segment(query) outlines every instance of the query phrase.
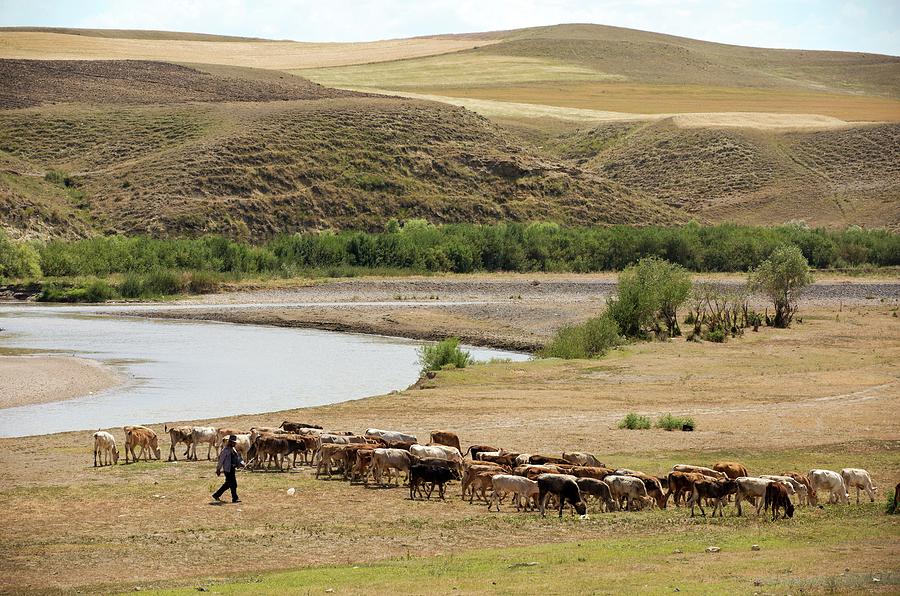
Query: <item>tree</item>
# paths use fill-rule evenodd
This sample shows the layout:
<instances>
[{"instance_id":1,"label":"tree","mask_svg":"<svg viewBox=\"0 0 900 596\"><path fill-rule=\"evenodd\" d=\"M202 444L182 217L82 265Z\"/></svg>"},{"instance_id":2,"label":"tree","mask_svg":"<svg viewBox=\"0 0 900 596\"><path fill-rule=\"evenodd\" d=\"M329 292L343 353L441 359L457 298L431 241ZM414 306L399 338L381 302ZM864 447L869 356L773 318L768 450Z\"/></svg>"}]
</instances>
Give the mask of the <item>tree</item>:
<instances>
[{"instance_id":1,"label":"tree","mask_svg":"<svg viewBox=\"0 0 900 596\"><path fill-rule=\"evenodd\" d=\"M799 248L794 245L785 245L778 248L750 274L749 286L752 290L766 295L774 302L775 314L773 325L780 328L788 328L797 310L797 301L803 290L813 281L808 262Z\"/></svg>"},{"instance_id":2,"label":"tree","mask_svg":"<svg viewBox=\"0 0 900 596\"><path fill-rule=\"evenodd\" d=\"M649 331L661 332L659 322L663 321L670 337L680 334L677 321L677 309L687 298L691 289L691 282L689 274L683 267L655 257L649 257L640 260L636 265L627 268L619 275L617 295L608 301L608 312L618 325L623 334L630 337L640 336Z\"/></svg>"}]
</instances>

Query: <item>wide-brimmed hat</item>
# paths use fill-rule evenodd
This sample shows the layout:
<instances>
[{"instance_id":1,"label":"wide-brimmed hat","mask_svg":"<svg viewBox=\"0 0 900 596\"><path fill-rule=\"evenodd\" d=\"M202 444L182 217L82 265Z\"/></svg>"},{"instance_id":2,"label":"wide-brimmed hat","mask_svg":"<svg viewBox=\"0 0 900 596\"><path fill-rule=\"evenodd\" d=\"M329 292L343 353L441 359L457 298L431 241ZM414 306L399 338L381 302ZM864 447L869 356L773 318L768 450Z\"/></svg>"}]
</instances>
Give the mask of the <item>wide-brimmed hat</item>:
<instances>
[{"instance_id":1,"label":"wide-brimmed hat","mask_svg":"<svg viewBox=\"0 0 900 596\"><path fill-rule=\"evenodd\" d=\"M237 436L232 434L228 436L228 441L231 442L236 442L237 440Z\"/></svg>"}]
</instances>

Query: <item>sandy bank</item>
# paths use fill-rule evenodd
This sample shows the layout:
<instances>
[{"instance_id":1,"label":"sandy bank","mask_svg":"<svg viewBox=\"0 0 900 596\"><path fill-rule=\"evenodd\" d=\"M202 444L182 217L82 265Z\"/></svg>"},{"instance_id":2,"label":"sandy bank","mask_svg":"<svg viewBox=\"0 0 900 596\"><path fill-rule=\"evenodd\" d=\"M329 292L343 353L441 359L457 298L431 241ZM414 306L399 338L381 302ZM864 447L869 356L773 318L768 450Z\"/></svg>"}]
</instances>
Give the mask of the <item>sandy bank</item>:
<instances>
[{"instance_id":1,"label":"sandy bank","mask_svg":"<svg viewBox=\"0 0 900 596\"><path fill-rule=\"evenodd\" d=\"M122 382L122 377L112 370L94 361L78 358L58 356L2 356L0 360L0 408L8 408L17 406L60 401L81 397L111 388Z\"/></svg>"}]
</instances>

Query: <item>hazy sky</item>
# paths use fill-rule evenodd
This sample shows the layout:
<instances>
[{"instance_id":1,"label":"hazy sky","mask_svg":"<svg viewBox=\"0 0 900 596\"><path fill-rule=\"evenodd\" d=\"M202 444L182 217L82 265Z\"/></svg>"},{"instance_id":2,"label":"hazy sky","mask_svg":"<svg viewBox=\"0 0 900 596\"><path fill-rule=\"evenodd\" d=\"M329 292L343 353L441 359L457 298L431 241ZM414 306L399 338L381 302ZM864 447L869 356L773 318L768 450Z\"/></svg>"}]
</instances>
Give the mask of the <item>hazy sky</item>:
<instances>
[{"instance_id":1,"label":"hazy sky","mask_svg":"<svg viewBox=\"0 0 900 596\"><path fill-rule=\"evenodd\" d=\"M742 45L873 52L900 55L900 0L556 0L67 0L0 0L0 25L173 30L308 41L359 41L444 33L484 31L563 23L586 22L620 26Z\"/></svg>"}]
</instances>

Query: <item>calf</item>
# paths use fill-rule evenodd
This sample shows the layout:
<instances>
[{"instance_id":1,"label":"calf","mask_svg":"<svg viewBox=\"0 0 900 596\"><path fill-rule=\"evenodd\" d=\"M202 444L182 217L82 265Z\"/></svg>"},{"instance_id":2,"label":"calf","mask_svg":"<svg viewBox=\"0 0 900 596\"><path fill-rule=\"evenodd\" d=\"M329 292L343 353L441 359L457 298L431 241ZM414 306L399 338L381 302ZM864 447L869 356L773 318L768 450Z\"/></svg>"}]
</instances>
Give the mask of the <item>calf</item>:
<instances>
[{"instance_id":1,"label":"calf","mask_svg":"<svg viewBox=\"0 0 900 596\"><path fill-rule=\"evenodd\" d=\"M182 426L169 428L164 425L164 429L170 436L170 450L166 461L177 461L176 447L179 443L183 443L186 448L184 456L190 458L190 450L193 442L192 427L188 426Z\"/></svg>"},{"instance_id":2,"label":"calf","mask_svg":"<svg viewBox=\"0 0 900 596\"><path fill-rule=\"evenodd\" d=\"M793 472L783 472L782 476L790 477L806 488L806 499L808 505L816 505L816 494L812 487L808 477L806 475ZM798 491L799 495L803 491Z\"/></svg>"},{"instance_id":3,"label":"calf","mask_svg":"<svg viewBox=\"0 0 900 596\"><path fill-rule=\"evenodd\" d=\"M489 462L475 463L467 465L461 477L461 495L464 500L467 495L471 484L474 478L479 474L485 472L490 472L494 474L502 474L508 472L508 468Z\"/></svg>"},{"instance_id":4,"label":"calf","mask_svg":"<svg viewBox=\"0 0 900 596\"><path fill-rule=\"evenodd\" d=\"M638 471L626 470L617 470L615 474L634 477L639 479L644 483L647 493L661 510L666 508L667 496L664 494L661 482L655 476L651 476Z\"/></svg>"},{"instance_id":5,"label":"calf","mask_svg":"<svg viewBox=\"0 0 900 596\"><path fill-rule=\"evenodd\" d=\"M196 426L192 428L192 444L191 448L192 454L192 459L196 461L198 459L196 450L198 444L203 443L208 444L207 459L211 461L211 451L214 448L218 457L219 449L217 428L212 427L202 427Z\"/></svg>"},{"instance_id":6,"label":"calf","mask_svg":"<svg viewBox=\"0 0 900 596\"><path fill-rule=\"evenodd\" d=\"M583 498L590 495L600 502L600 510L613 511L617 508L615 502L612 498L610 488L604 481L591 478L579 478L576 480Z\"/></svg>"},{"instance_id":7,"label":"calf","mask_svg":"<svg viewBox=\"0 0 900 596\"><path fill-rule=\"evenodd\" d=\"M642 509L646 506L651 506L654 500L648 496L644 482L640 479L632 476L618 475L613 474L606 477L604 481L609 487L612 499L618 508L622 508L624 502L624 508L628 510Z\"/></svg>"},{"instance_id":8,"label":"calf","mask_svg":"<svg viewBox=\"0 0 900 596\"><path fill-rule=\"evenodd\" d=\"M458 452L462 452L459 439L455 433L447 431L432 431L430 435L431 437L431 444L436 445L441 445L455 448Z\"/></svg>"},{"instance_id":9,"label":"calf","mask_svg":"<svg viewBox=\"0 0 900 596\"><path fill-rule=\"evenodd\" d=\"M396 470L398 473L398 480L397 484L399 484L399 472L405 472L408 474L413 458L409 452L401 449L383 448L376 448L373 453L372 470L375 482L381 486L384 473L387 477L387 483L391 483L391 470Z\"/></svg>"},{"instance_id":10,"label":"calf","mask_svg":"<svg viewBox=\"0 0 900 596\"><path fill-rule=\"evenodd\" d=\"M594 455L584 452L563 452L562 459L573 465L591 467L605 467L605 464L601 463Z\"/></svg>"},{"instance_id":11,"label":"calf","mask_svg":"<svg viewBox=\"0 0 900 596\"><path fill-rule=\"evenodd\" d=\"M491 506L487 495L488 490L493 491L493 478L496 474L496 470L489 470L476 472L470 475L468 487L470 494L469 503L471 504L475 498L476 494L480 492L480 499Z\"/></svg>"},{"instance_id":12,"label":"calf","mask_svg":"<svg viewBox=\"0 0 900 596\"><path fill-rule=\"evenodd\" d=\"M718 462L712 465L712 470L725 474L726 477L733 479L740 477L750 477L747 468L742 464L735 462Z\"/></svg>"},{"instance_id":13,"label":"calf","mask_svg":"<svg viewBox=\"0 0 900 596\"><path fill-rule=\"evenodd\" d=\"M758 516L762 509L767 486L775 482L782 484L787 484L772 479L751 477L740 477L735 480L737 487L735 501L738 516L742 516L742 501L746 500L754 503L756 508L756 513Z\"/></svg>"},{"instance_id":14,"label":"calf","mask_svg":"<svg viewBox=\"0 0 900 596\"><path fill-rule=\"evenodd\" d=\"M158 445L158 437L156 433L147 427L136 425L122 427L125 434L125 441L126 463L128 463L130 452L133 462L138 461L139 457L143 457L148 460L152 457L158 460L161 458L161 452ZM141 447L140 456L136 456L134 450L137 445Z\"/></svg>"},{"instance_id":15,"label":"calf","mask_svg":"<svg viewBox=\"0 0 900 596\"><path fill-rule=\"evenodd\" d=\"M265 461L267 462L266 469L270 469L273 462L275 462L279 471L284 471L283 464L286 457L291 454L296 447L295 443L283 437L274 435L260 435L252 443L248 452L248 462L247 467L250 468L250 462L255 462L254 469L260 469Z\"/></svg>"},{"instance_id":16,"label":"calf","mask_svg":"<svg viewBox=\"0 0 900 596\"><path fill-rule=\"evenodd\" d=\"M781 483L774 480L766 486L764 498L765 502L765 509L767 512L771 505L772 511L772 520L775 521L778 516L778 510L783 508L784 512L783 518L791 518L794 512L794 508L790 500L787 485Z\"/></svg>"},{"instance_id":17,"label":"calf","mask_svg":"<svg viewBox=\"0 0 900 596\"><path fill-rule=\"evenodd\" d=\"M829 503L834 503L839 502L845 504L850 503L842 477L837 473L829 470L817 469L813 469L808 472L807 476L813 491L816 495L815 499L818 500L818 494L824 491L830 493Z\"/></svg>"},{"instance_id":18,"label":"calf","mask_svg":"<svg viewBox=\"0 0 900 596\"><path fill-rule=\"evenodd\" d=\"M93 436L94 442L94 467L98 467L98 455L99 457L99 466L118 464L119 452L117 448L115 439L112 434L105 431L98 430Z\"/></svg>"},{"instance_id":19,"label":"calf","mask_svg":"<svg viewBox=\"0 0 900 596\"><path fill-rule=\"evenodd\" d=\"M874 486L869 474L865 469L845 468L840 472L849 498L849 492L852 488L856 488L856 503L859 504L859 497L860 489L865 490L870 498L871 502L875 501L876 488Z\"/></svg>"},{"instance_id":20,"label":"calf","mask_svg":"<svg viewBox=\"0 0 900 596\"><path fill-rule=\"evenodd\" d=\"M504 474L495 474L492 478L492 487L493 491L488 507L488 511L494 505L499 512L501 497L508 493L513 494L513 501L518 512L523 506L527 512L531 502L537 508L539 504L539 498L540 494L538 482L519 476Z\"/></svg>"},{"instance_id":21,"label":"calf","mask_svg":"<svg viewBox=\"0 0 900 596\"><path fill-rule=\"evenodd\" d=\"M719 510L720 517L724 517L722 502L728 495L734 493L737 489L737 485L736 481L732 479L722 480L717 480L709 478L705 478L694 482L691 497L691 516L694 517L694 506L697 505L700 509L702 515L706 515L702 505L701 499L711 499L714 501L713 518L717 509Z\"/></svg>"},{"instance_id":22,"label":"calf","mask_svg":"<svg viewBox=\"0 0 900 596\"><path fill-rule=\"evenodd\" d=\"M784 475L761 475L760 478L777 481L789 486L789 495L797 495L798 504L802 505L806 503L808 498L808 490L806 486L792 477Z\"/></svg>"},{"instance_id":23,"label":"calf","mask_svg":"<svg viewBox=\"0 0 900 596\"><path fill-rule=\"evenodd\" d=\"M417 494L421 496L421 492L425 484L429 485L425 498L429 499L436 485L439 492L439 498L445 501L445 487L446 483L454 479L454 475L453 470L443 466L431 465L424 463L416 463L410 466L409 484L410 492L410 499L414 501Z\"/></svg>"},{"instance_id":24,"label":"calf","mask_svg":"<svg viewBox=\"0 0 900 596\"><path fill-rule=\"evenodd\" d=\"M584 515L586 511L586 506L583 500L575 477L566 475L554 474L542 474L537 477L539 492L539 508L541 516L544 517L546 504L551 495L557 497L559 504L559 517L561 518L565 504L569 502L578 514Z\"/></svg>"}]
</instances>

